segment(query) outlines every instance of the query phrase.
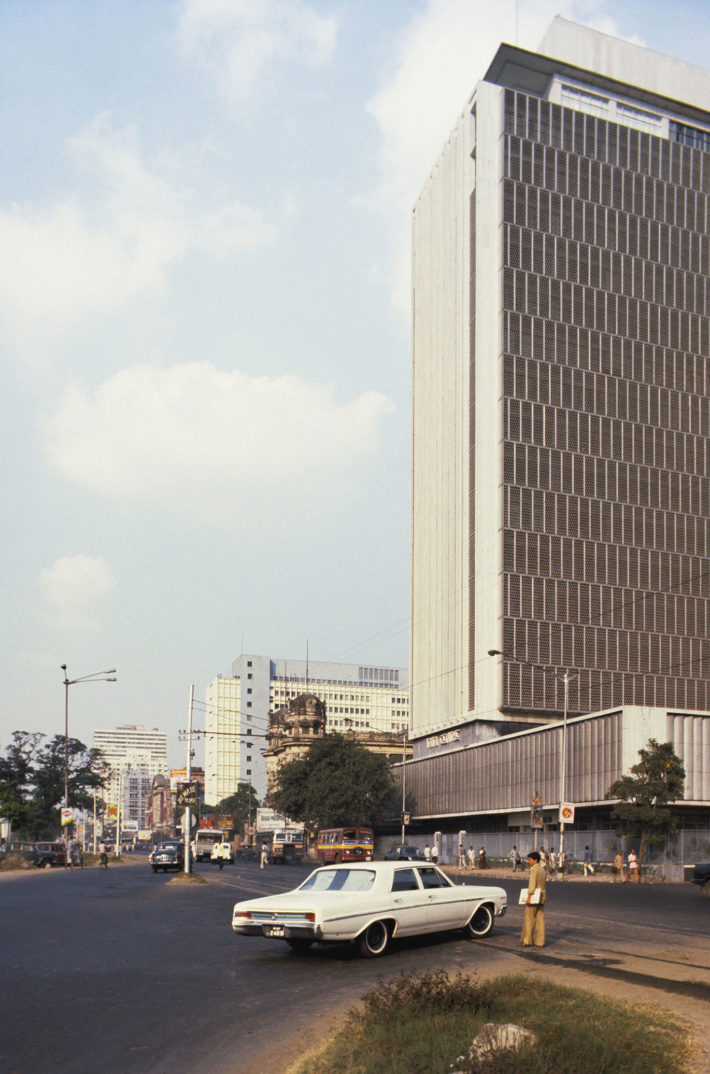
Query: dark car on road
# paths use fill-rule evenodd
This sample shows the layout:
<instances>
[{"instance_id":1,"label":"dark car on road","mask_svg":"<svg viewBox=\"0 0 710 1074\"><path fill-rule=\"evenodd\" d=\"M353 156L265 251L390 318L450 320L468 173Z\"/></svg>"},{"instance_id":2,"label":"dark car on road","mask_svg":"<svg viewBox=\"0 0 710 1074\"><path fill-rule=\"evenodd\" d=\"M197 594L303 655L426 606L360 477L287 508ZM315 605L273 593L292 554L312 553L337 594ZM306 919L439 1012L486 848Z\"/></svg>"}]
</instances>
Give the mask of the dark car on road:
<instances>
[{"instance_id":1,"label":"dark car on road","mask_svg":"<svg viewBox=\"0 0 710 1074\"><path fill-rule=\"evenodd\" d=\"M27 868L38 864L39 855L34 844L29 842L14 840L3 843L0 847L0 862L9 858L18 858L23 868Z\"/></svg>"},{"instance_id":2,"label":"dark car on road","mask_svg":"<svg viewBox=\"0 0 710 1074\"><path fill-rule=\"evenodd\" d=\"M184 843L176 841L165 841L156 845L152 852L150 853L149 858L153 871L158 872L161 868L165 873L170 869L181 870L184 866Z\"/></svg>"},{"instance_id":3,"label":"dark car on road","mask_svg":"<svg viewBox=\"0 0 710 1074\"><path fill-rule=\"evenodd\" d=\"M701 863L694 866L693 870L692 881L701 886L701 891L706 894L710 895L710 863Z\"/></svg>"},{"instance_id":4,"label":"dark car on road","mask_svg":"<svg viewBox=\"0 0 710 1074\"><path fill-rule=\"evenodd\" d=\"M384 855L384 860L423 860L423 855L417 847L406 845L397 845Z\"/></svg>"},{"instance_id":5,"label":"dark car on road","mask_svg":"<svg viewBox=\"0 0 710 1074\"><path fill-rule=\"evenodd\" d=\"M38 861L35 863L41 868L49 868L55 866L64 866L66 863L66 845L62 842L40 842L35 844L38 855Z\"/></svg>"}]
</instances>

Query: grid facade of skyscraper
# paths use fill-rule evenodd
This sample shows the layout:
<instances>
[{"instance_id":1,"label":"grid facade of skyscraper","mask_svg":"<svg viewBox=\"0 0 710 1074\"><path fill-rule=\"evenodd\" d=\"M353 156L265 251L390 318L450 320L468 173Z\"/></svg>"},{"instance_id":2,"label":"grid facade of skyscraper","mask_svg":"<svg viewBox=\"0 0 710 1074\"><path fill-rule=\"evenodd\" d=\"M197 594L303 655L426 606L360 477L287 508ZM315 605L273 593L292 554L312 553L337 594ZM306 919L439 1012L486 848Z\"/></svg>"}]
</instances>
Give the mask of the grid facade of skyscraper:
<instances>
[{"instance_id":1,"label":"grid facade of skyscraper","mask_svg":"<svg viewBox=\"0 0 710 1074\"><path fill-rule=\"evenodd\" d=\"M571 707L585 713L618 704L707 708L710 697L710 621L707 580L710 573L710 451L708 298L710 155L702 150L603 118L608 96L590 95L597 114L585 110L589 100L567 94L571 108L512 90L505 90L503 205L503 436L503 648L534 663L576 668L580 674L571 684ZM505 664L504 705L557 708L555 680L522 664Z\"/></svg>"},{"instance_id":2,"label":"grid facade of skyscraper","mask_svg":"<svg viewBox=\"0 0 710 1074\"><path fill-rule=\"evenodd\" d=\"M619 705L705 710L710 704L710 73L557 18L537 53L502 44L459 118L415 206L413 232L413 405L411 723L417 757L450 748L441 732L456 728L456 742L465 747L529 714L558 719L563 711L562 673L568 673L568 714L595 712ZM506 654L492 661L490 649Z\"/></svg>"}]
</instances>

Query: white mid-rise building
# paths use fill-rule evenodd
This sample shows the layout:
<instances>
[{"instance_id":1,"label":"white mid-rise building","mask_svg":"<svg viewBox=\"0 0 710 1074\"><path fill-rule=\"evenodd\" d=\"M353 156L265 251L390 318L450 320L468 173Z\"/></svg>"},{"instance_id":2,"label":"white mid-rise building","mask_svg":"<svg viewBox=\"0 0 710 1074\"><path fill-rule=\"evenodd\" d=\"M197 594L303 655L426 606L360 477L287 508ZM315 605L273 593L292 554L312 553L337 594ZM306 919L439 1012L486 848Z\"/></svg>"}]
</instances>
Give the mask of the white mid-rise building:
<instances>
[{"instance_id":1,"label":"white mid-rise building","mask_svg":"<svg viewBox=\"0 0 710 1074\"><path fill-rule=\"evenodd\" d=\"M269 711L280 708L300 693L313 693L325 703L327 712L326 731L371 730L399 733L409 726L409 682L408 669L298 660L274 660L265 656L241 655L232 665L232 678L218 678L209 684L206 694L205 799L213 806L235 792L240 782L251 783L261 799L266 792L266 764L263 756Z\"/></svg>"},{"instance_id":2,"label":"white mid-rise building","mask_svg":"<svg viewBox=\"0 0 710 1074\"><path fill-rule=\"evenodd\" d=\"M110 766L110 777L104 792L104 799L108 804L120 806L122 821L129 820L138 822L139 827L143 827L145 818L145 799L150 790L154 775L169 775L167 756L167 733L156 729L149 730L137 725L126 725L113 729L95 729L92 734L92 747L99 750Z\"/></svg>"}]
</instances>

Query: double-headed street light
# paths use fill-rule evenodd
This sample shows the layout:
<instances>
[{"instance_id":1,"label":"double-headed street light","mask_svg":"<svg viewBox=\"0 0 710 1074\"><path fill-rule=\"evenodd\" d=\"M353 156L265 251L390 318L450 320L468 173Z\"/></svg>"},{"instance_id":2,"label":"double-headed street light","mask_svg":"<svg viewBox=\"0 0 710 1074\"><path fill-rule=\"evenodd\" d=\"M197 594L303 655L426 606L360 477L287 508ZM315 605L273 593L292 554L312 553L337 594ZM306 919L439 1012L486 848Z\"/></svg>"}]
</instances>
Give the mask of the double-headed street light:
<instances>
[{"instance_id":1,"label":"double-headed street light","mask_svg":"<svg viewBox=\"0 0 710 1074\"><path fill-rule=\"evenodd\" d=\"M569 703L569 682L578 676L579 672L575 670L568 670L562 673L554 671L551 667L538 664L512 656L502 651L495 649L489 649L488 656L501 656L506 660L540 670L563 682L564 688L564 697L563 720L561 748L559 793L560 857L564 850L564 819L562 815L562 811L566 801L566 783L567 727Z\"/></svg>"},{"instance_id":2,"label":"double-headed street light","mask_svg":"<svg viewBox=\"0 0 710 1074\"><path fill-rule=\"evenodd\" d=\"M64 775L64 800L65 808L69 808L68 784L69 766L69 687L76 684L86 682L98 682L103 681L116 682L116 668L101 671L85 676L76 678L72 680L68 678L67 665L61 665L61 669L64 673L65 701L65 724ZM68 845L68 826L65 841Z\"/></svg>"}]
</instances>

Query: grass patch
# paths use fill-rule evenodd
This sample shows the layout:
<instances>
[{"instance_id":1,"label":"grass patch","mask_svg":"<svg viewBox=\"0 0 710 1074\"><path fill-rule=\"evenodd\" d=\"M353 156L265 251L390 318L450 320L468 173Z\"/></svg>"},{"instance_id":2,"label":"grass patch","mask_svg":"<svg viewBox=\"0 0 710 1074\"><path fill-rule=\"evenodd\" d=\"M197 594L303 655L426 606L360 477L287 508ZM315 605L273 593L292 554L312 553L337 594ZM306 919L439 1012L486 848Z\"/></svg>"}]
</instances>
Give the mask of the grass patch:
<instances>
[{"instance_id":1,"label":"grass patch","mask_svg":"<svg viewBox=\"0 0 710 1074\"><path fill-rule=\"evenodd\" d=\"M686 1074L689 1063L689 1042L684 1025L657 1009L616 1002L583 990L570 988L524 976L506 976L482 984L462 973L451 979L441 970L414 977L403 974L390 983L381 981L345 1017L344 1025L315 1053L304 1057L291 1069L290 1074L444 1074L453 1069L480 1074L589 1074ZM502 1052L482 1066L471 1067L468 1057L469 1046L482 1026L486 1023L515 1023L537 1033L538 1045L515 1052Z\"/></svg>"}]
</instances>

